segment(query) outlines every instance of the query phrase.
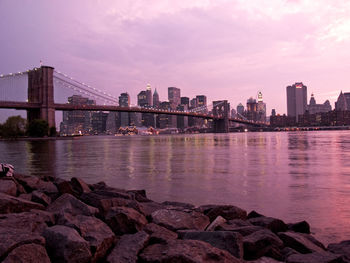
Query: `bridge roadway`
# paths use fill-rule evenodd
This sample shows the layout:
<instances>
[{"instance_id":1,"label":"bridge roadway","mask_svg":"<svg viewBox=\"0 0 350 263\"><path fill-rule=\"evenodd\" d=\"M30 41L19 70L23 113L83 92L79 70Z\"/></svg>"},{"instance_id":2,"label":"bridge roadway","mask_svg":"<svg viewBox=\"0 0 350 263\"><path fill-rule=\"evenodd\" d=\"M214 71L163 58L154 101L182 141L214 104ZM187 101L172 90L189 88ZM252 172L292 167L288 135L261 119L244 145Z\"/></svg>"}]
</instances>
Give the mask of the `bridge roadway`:
<instances>
[{"instance_id":1,"label":"bridge roadway","mask_svg":"<svg viewBox=\"0 0 350 263\"><path fill-rule=\"evenodd\" d=\"M182 116L195 117L207 119L218 120L223 119L223 117L210 115L206 114L193 112L173 111L168 111L160 109L147 108L135 107L126 107L107 105L84 105L62 104L53 104L52 106L55 110L70 111L74 110L97 111L109 111L128 112L132 112L149 113L158 114L173 115ZM40 109L42 106L42 104L38 103L18 102L12 101L0 101L0 108L11 109L23 110L34 109ZM256 122L235 118L229 118L229 121L244 124L260 127L263 126L267 126L267 124L262 122Z\"/></svg>"}]
</instances>

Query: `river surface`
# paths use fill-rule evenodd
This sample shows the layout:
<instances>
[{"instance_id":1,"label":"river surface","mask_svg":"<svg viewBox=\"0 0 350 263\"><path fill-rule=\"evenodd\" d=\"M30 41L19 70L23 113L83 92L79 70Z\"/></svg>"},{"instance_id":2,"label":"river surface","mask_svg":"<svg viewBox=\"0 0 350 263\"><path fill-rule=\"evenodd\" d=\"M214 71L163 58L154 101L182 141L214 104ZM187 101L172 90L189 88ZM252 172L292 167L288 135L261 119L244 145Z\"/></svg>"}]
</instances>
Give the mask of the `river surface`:
<instances>
[{"instance_id":1,"label":"river surface","mask_svg":"<svg viewBox=\"0 0 350 263\"><path fill-rule=\"evenodd\" d=\"M310 131L303 132L247 133L150 136L98 136L82 137L65 140L41 141L0 141L0 162L12 163L18 172L35 175L49 174L66 179L77 176L90 183L104 181L112 186L128 189L146 189L148 196L155 201L164 201L168 200L192 203L196 205L209 204L232 204L249 211L254 210L265 215L280 218L287 222L306 220L311 224L313 234L325 244L350 238L350 131Z\"/></svg>"}]
</instances>

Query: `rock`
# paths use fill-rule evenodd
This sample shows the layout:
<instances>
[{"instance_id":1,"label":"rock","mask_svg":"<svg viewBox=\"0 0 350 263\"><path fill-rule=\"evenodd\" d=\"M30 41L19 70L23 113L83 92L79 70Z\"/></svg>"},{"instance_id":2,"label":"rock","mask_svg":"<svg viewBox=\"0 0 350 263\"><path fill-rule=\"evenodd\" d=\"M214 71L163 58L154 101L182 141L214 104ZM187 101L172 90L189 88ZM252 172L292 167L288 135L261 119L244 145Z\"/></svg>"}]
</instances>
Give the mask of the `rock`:
<instances>
[{"instance_id":1,"label":"rock","mask_svg":"<svg viewBox=\"0 0 350 263\"><path fill-rule=\"evenodd\" d=\"M287 226L282 220L270 217L260 216L261 217L257 217L249 219L248 222L249 222L254 225L259 226L270 229L273 233L283 232L287 231L288 227Z\"/></svg>"},{"instance_id":2,"label":"rock","mask_svg":"<svg viewBox=\"0 0 350 263\"><path fill-rule=\"evenodd\" d=\"M243 238L244 256L245 260L252 260L257 259L263 256L267 256L275 250L279 250L283 245L282 240L272 232L270 230L264 229L265 230L260 230L253 233Z\"/></svg>"},{"instance_id":3,"label":"rock","mask_svg":"<svg viewBox=\"0 0 350 263\"><path fill-rule=\"evenodd\" d=\"M196 240L172 240L165 244L155 244L145 248L139 257L141 262L181 262L192 263L213 262L240 263L241 261L226 251L218 249L205 242L200 241Z\"/></svg>"},{"instance_id":4,"label":"rock","mask_svg":"<svg viewBox=\"0 0 350 263\"><path fill-rule=\"evenodd\" d=\"M32 198L31 201L39 203L45 206L48 206L51 202L51 198L49 197L45 194L39 191L36 190L31 193L32 194Z\"/></svg>"},{"instance_id":5,"label":"rock","mask_svg":"<svg viewBox=\"0 0 350 263\"><path fill-rule=\"evenodd\" d=\"M103 196L110 197L114 197L128 199L132 199L131 195L125 192L127 191L123 190L117 189L111 188L113 189L105 190L94 190L93 193Z\"/></svg>"},{"instance_id":6,"label":"rock","mask_svg":"<svg viewBox=\"0 0 350 263\"><path fill-rule=\"evenodd\" d=\"M31 192L34 190L36 190L40 180L38 177L32 176L23 175L15 173L14 176L15 179L24 187L26 191Z\"/></svg>"},{"instance_id":7,"label":"rock","mask_svg":"<svg viewBox=\"0 0 350 263\"><path fill-rule=\"evenodd\" d=\"M90 193L91 191L90 187L81 179L80 178L73 177L70 181L74 191L76 191L80 196L83 193Z\"/></svg>"},{"instance_id":8,"label":"rock","mask_svg":"<svg viewBox=\"0 0 350 263\"><path fill-rule=\"evenodd\" d=\"M3 262L4 263L33 263L37 262L44 263L49 263L51 262L44 247L40 245L34 244L24 244L12 250L8 255Z\"/></svg>"},{"instance_id":9,"label":"rock","mask_svg":"<svg viewBox=\"0 0 350 263\"><path fill-rule=\"evenodd\" d=\"M15 182L13 181L15 180L9 180L13 178L8 179L5 177L7 179L2 178L1 177L0 184L0 192L8 195L15 196L17 195L17 187Z\"/></svg>"},{"instance_id":10,"label":"rock","mask_svg":"<svg viewBox=\"0 0 350 263\"><path fill-rule=\"evenodd\" d=\"M277 234L283 242L284 242L285 246L292 248L301 253L306 254L304 253L320 252L320 253L324 252L324 248L321 248L323 247L317 245L313 242L304 234L292 232L286 232L282 233Z\"/></svg>"},{"instance_id":11,"label":"rock","mask_svg":"<svg viewBox=\"0 0 350 263\"><path fill-rule=\"evenodd\" d=\"M105 216L111 207L122 207L120 206L132 208L139 212L143 214L143 210L137 201L129 199L125 199L121 198L104 196L91 192L92 193L83 193L80 197L81 200L85 203L95 207L99 209L100 213L101 216Z\"/></svg>"},{"instance_id":12,"label":"rock","mask_svg":"<svg viewBox=\"0 0 350 263\"><path fill-rule=\"evenodd\" d=\"M249 263L283 263L282 261L278 261L272 258L268 257L262 257L258 259L253 261L249 261Z\"/></svg>"},{"instance_id":13,"label":"rock","mask_svg":"<svg viewBox=\"0 0 350 263\"><path fill-rule=\"evenodd\" d=\"M216 229L218 231L230 231L238 233L242 235L242 236L246 236L251 234L257 231L264 230L264 228L263 227L255 226L247 226L232 228L223 228L226 226L221 226Z\"/></svg>"},{"instance_id":14,"label":"rock","mask_svg":"<svg viewBox=\"0 0 350 263\"><path fill-rule=\"evenodd\" d=\"M54 219L53 215L47 212L40 210L31 210L30 212L14 213L8 214L4 214L0 216L0 224L1 228L5 228L9 230L22 230L20 231L25 232L32 233L30 232L42 233L47 226L54 224Z\"/></svg>"},{"instance_id":15,"label":"rock","mask_svg":"<svg viewBox=\"0 0 350 263\"><path fill-rule=\"evenodd\" d=\"M18 197L25 200L30 201L32 200L32 194L30 193L28 194L20 194Z\"/></svg>"},{"instance_id":16,"label":"rock","mask_svg":"<svg viewBox=\"0 0 350 263\"><path fill-rule=\"evenodd\" d=\"M206 231L213 231L218 227L223 224L227 222L227 220L220 216L218 216L206 229Z\"/></svg>"},{"instance_id":17,"label":"rock","mask_svg":"<svg viewBox=\"0 0 350 263\"><path fill-rule=\"evenodd\" d=\"M59 216L57 220L57 224L64 225L75 229L85 240L89 242L92 253L92 262L96 262L103 259L108 251L114 244L116 238L114 234L110 228L102 221L96 218L82 215L73 216L69 214L64 214Z\"/></svg>"},{"instance_id":18,"label":"rock","mask_svg":"<svg viewBox=\"0 0 350 263\"><path fill-rule=\"evenodd\" d=\"M263 215L253 210L254 211L252 211L247 215L247 219L255 218L260 217L264 216Z\"/></svg>"},{"instance_id":19,"label":"rock","mask_svg":"<svg viewBox=\"0 0 350 263\"><path fill-rule=\"evenodd\" d=\"M107 258L107 263L136 263L139 252L144 248L147 243L149 239L149 235L143 231L141 231L134 234L123 235L120 239Z\"/></svg>"},{"instance_id":20,"label":"rock","mask_svg":"<svg viewBox=\"0 0 350 263\"><path fill-rule=\"evenodd\" d=\"M345 259L349 261L350 263L350 240L346 240L339 243L332 243L328 245L327 250L328 250L333 253L337 254L341 254L344 255Z\"/></svg>"},{"instance_id":21,"label":"rock","mask_svg":"<svg viewBox=\"0 0 350 263\"><path fill-rule=\"evenodd\" d=\"M156 243L166 243L169 241L167 240L177 239L178 235L178 234L174 232L169 230L166 228L153 223L149 223L143 228L143 232L144 231L150 235L149 243L153 244Z\"/></svg>"},{"instance_id":22,"label":"rock","mask_svg":"<svg viewBox=\"0 0 350 263\"><path fill-rule=\"evenodd\" d=\"M63 213L69 213L73 215L79 215L79 214L88 216L92 216L98 213L98 209L94 207L88 205L82 202L73 196L67 193L62 195L49 205L46 210L52 212L56 214Z\"/></svg>"},{"instance_id":23,"label":"rock","mask_svg":"<svg viewBox=\"0 0 350 263\"><path fill-rule=\"evenodd\" d=\"M310 226L306 221L303 221L299 222L286 225L288 226L288 230L290 230L296 232L310 234Z\"/></svg>"},{"instance_id":24,"label":"rock","mask_svg":"<svg viewBox=\"0 0 350 263\"><path fill-rule=\"evenodd\" d=\"M153 222L157 224L165 227L173 231L190 229L197 230L204 230L208 226L210 222L208 217L198 212L194 211L190 213L174 210L161 209L156 211L152 213L151 217Z\"/></svg>"},{"instance_id":25,"label":"rock","mask_svg":"<svg viewBox=\"0 0 350 263\"><path fill-rule=\"evenodd\" d=\"M138 202L151 202L151 200L147 198L146 191L147 190L128 190L130 191L126 191L130 196L131 194L132 199L137 201Z\"/></svg>"},{"instance_id":26,"label":"rock","mask_svg":"<svg viewBox=\"0 0 350 263\"><path fill-rule=\"evenodd\" d=\"M246 221L239 219L235 219L233 220L229 220L224 223L219 225L216 229L217 230L227 231L231 231L231 230L243 227L257 227L255 226L254 226L250 223L247 221Z\"/></svg>"},{"instance_id":27,"label":"rock","mask_svg":"<svg viewBox=\"0 0 350 263\"><path fill-rule=\"evenodd\" d=\"M151 217L151 214L156 211L158 210L165 209L166 207L166 206L156 202L150 201L152 202L147 202L139 203L139 205L144 213L145 216L147 217Z\"/></svg>"},{"instance_id":28,"label":"rock","mask_svg":"<svg viewBox=\"0 0 350 263\"><path fill-rule=\"evenodd\" d=\"M22 245L32 243L40 245L45 246L45 239L37 233L33 233L20 230L3 227L1 225L0 230L0 259L3 258L8 254L14 249Z\"/></svg>"},{"instance_id":29,"label":"rock","mask_svg":"<svg viewBox=\"0 0 350 263\"><path fill-rule=\"evenodd\" d=\"M44 193L54 199L59 196L59 191L55 184L52 182L48 182L41 180L40 180L38 185L37 186L35 190L39 190L39 191Z\"/></svg>"},{"instance_id":30,"label":"rock","mask_svg":"<svg viewBox=\"0 0 350 263\"><path fill-rule=\"evenodd\" d=\"M1 214L12 213L18 213L28 211L32 209L39 209L43 210L44 206L40 204L33 202L29 201L9 195L1 193L0 194L0 212Z\"/></svg>"},{"instance_id":31,"label":"rock","mask_svg":"<svg viewBox=\"0 0 350 263\"><path fill-rule=\"evenodd\" d=\"M334 254L327 252L312 252L314 253L302 254L293 254L288 257L286 261L288 263L340 263L344 262L341 255Z\"/></svg>"},{"instance_id":32,"label":"rock","mask_svg":"<svg viewBox=\"0 0 350 263\"><path fill-rule=\"evenodd\" d=\"M132 234L142 230L144 226L148 223L146 218L141 214L135 210L131 208L123 207L112 207L107 214L105 218L106 223L108 224L115 234L119 235L128 234Z\"/></svg>"},{"instance_id":33,"label":"rock","mask_svg":"<svg viewBox=\"0 0 350 263\"><path fill-rule=\"evenodd\" d=\"M244 210L235 206L229 205L207 205L203 206L200 206L197 210L203 213L207 216L209 217L210 221L211 222L217 218L219 216L221 216L227 220L237 219L241 219L245 220L247 216L247 212Z\"/></svg>"},{"instance_id":34,"label":"rock","mask_svg":"<svg viewBox=\"0 0 350 263\"><path fill-rule=\"evenodd\" d=\"M64 194L68 194L72 195L76 197L80 196L79 195L73 188L70 182L66 181L58 181L56 184L60 194L62 195Z\"/></svg>"},{"instance_id":35,"label":"rock","mask_svg":"<svg viewBox=\"0 0 350 263\"><path fill-rule=\"evenodd\" d=\"M162 204L169 207L178 207L191 210L192 209L193 209L196 207L192 204L180 202L166 201L161 203Z\"/></svg>"},{"instance_id":36,"label":"rock","mask_svg":"<svg viewBox=\"0 0 350 263\"><path fill-rule=\"evenodd\" d=\"M295 250L289 247L284 247L281 251L283 260L285 261L290 255L294 254L298 254L300 253Z\"/></svg>"},{"instance_id":37,"label":"rock","mask_svg":"<svg viewBox=\"0 0 350 263\"><path fill-rule=\"evenodd\" d=\"M243 258L243 239L241 235L237 233L225 231L201 231L183 230L178 232L180 238L186 240L198 240L206 242L217 248L228 251L229 253L238 258L241 259Z\"/></svg>"},{"instance_id":38,"label":"rock","mask_svg":"<svg viewBox=\"0 0 350 263\"><path fill-rule=\"evenodd\" d=\"M77 231L72 228L60 225L55 225L46 229L43 234L45 238L46 242L46 247L50 257L53 262L80 262L78 263L90 262L91 258L91 253L89 247L89 243L80 236Z\"/></svg>"}]
</instances>

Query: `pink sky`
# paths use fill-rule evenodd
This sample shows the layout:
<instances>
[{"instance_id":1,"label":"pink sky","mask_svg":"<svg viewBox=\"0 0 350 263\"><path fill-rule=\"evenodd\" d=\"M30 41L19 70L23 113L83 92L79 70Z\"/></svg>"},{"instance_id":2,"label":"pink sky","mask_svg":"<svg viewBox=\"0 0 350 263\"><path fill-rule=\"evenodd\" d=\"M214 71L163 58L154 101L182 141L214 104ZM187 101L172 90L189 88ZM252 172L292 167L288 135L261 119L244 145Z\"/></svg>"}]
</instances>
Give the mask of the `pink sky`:
<instances>
[{"instance_id":1,"label":"pink sky","mask_svg":"<svg viewBox=\"0 0 350 263\"><path fill-rule=\"evenodd\" d=\"M234 108L240 102L245 105L247 99L261 91L269 113L273 107L280 113L286 113L286 86L301 81L308 86L308 101L312 91L319 104L329 98L333 107L340 90L350 91L350 2L333 0L321 1L302 0L236 1L215 0L191 1L150 1L79 0L71 1L19 0L0 0L1 33L0 38L0 74L22 71L39 65L39 60L79 80L117 96L126 90L131 96L132 103L136 103L136 94L149 83L158 90L161 100L167 100L167 87L175 86L181 89L181 95L192 97L199 94L207 95L209 100L228 99Z\"/></svg>"}]
</instances>

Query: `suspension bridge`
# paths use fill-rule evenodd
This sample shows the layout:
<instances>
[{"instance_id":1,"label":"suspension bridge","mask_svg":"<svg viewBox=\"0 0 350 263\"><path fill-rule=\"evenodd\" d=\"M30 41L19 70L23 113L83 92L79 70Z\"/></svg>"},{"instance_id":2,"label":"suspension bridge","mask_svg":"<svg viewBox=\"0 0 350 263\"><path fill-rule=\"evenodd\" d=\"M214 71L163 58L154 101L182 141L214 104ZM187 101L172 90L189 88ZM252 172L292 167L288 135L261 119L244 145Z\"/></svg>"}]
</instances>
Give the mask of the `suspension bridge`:
<instances>
[{"instance_id":1,"label":"suspension bridge","mask_svg":"<svg viewBox=\"0 0 350 263\"><path fill-rule=\"evenodd\" d=\"M47 121L50 127L55 126L55 111L72 111L76 110L83 111L102 111L133 112L159 114L193 117L212 120L214 125L214 132L229 132L229 122L234 122L259 127L268 126L263 122L256 122L241 118L229 118L229 105L227 100L217 101L211 105L183 111L150 107L131 106L129 107L118 106L119 102L117 97L102 90L90 86L54 69L53 67L47 66L43 66L23 72L13 73L5 75L0 75L0 108L9 109L26 110L28 122L35 119L43 119ZM67 98L76 94L81 95L95 101L95 104L82 105L67 103Z\"/></svg>"}]
</instances>

